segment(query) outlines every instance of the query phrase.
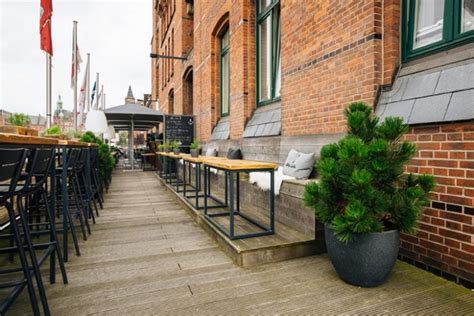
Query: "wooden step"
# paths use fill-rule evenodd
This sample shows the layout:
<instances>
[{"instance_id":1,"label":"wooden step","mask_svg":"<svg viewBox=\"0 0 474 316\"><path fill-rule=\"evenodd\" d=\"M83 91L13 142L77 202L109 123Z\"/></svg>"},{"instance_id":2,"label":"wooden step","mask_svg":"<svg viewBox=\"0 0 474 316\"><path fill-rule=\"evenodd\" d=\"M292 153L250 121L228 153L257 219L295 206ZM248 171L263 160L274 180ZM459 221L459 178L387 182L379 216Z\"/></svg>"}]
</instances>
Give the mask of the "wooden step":
<instances>
[{"instance_id":1,"label":"wooden step","mask_svg":"<svg viewBox=\"0 0 474 316\"><path fill-rule=\"evenodd\" d=\"M182 193L178 193L156 175L158 181L171 192L178 203L183 207L196 223L200 225L218 244L223 251L239 266L246 267L276 262L303 257L325 252L324 243L317 242L314 237L300 232L277 221L275 223L275 234L269 236L265 236L236 240L231 240L204 217L204 210L196 210L186 197L185 199ZM235 219L235 225L236 233L243 232L248 232L258 230L255 226L241 219L237 216ZM241 206L245 213L266 224L269 220L259 212L247 206ZM229 225L228 217L217 217L217 221L227 229ZM221 211L223 209L212 209L211 213ZM204 205L203 198L200 198L200 205ZM208 200L211 206L212 200ZM277 208L274 212L278 212Z\"/></svg>"}]
</instances>

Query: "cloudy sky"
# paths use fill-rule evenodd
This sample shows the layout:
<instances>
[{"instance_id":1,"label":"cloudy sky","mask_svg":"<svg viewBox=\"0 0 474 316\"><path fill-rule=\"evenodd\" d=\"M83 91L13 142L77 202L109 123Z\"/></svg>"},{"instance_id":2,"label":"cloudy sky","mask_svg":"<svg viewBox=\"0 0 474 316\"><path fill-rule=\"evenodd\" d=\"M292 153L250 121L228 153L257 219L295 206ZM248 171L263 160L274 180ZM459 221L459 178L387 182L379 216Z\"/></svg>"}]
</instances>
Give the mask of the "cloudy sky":
<instances>
[{"instance_id":1,"label":"cloudy sky","mask_svg":"<svg viewBox=\"0 0 474 316\"><path fill-rule=\"evenodd\" d=\"M130 83L136 98L143 99L143 93L150 93L150 60L151 20L151 0L53 0L52 34L53 40L53 80L52 85L53 113L60 93L66 109L73 109L73 92L70 86L70 79L72 48L72 20L78 21L78 44L83 61L79 75L78 91L82 82L86 64L87 53L91 53L91 86L95 82L95 73L100 72L100 83L104 85L108 107L122 104ZM0 0L0 109L16 112L23 112L34 115L45 114L45 54L40 50L39 29L40 0L31 1L23 0Z\"/></svg>"}]
</instances>

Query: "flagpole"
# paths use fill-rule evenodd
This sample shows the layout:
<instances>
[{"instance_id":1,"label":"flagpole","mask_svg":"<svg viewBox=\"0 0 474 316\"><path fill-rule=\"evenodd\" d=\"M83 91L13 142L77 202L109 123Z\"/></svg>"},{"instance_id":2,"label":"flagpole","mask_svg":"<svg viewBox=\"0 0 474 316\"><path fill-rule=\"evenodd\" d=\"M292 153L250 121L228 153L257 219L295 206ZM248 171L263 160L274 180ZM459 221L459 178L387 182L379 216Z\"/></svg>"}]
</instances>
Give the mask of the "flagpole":
<instances>
[{"instance_id":1,"label":"flagpole","mask_svg":"<svg viewBox=\"0 0 474 316\"><path fill-rule=\"evenodd\" d=\"M91 111L90 110L90 71L90 53L87 53L87 67L86 71L87 75L86 84L86 92L87 112Z\"/></svg>"},{"instance_id":2,"label":"flagpole","mask_svg":"<svg viewBox=\"0 0 474 316\"><path fill-rule=\"evenodd\" d=\"M46 108L47 124L47 128L51 128L52 118L52 100L51 96L52 92L52 88L51 81L52 83L51 59L51 55L48 53L46 53Z\"/></svg>"},{"instance_id":3,"label":"flagpole","mask_svg":"<svg viewBox=\"0 0 474 316\"><path fill-rule=\"evenodd\" d=\"M78 63L77 56L77 21L73 21L73 67L74 75L73 79L74 101L74 107L73 111L74 125L74 130L77 131L78 124L77 119L77 76L78 78L77 69L77 61Z\"/></svg>"},{"instance_id":4,"label":"flagpole","mask_svg":"<svg viewBox=\"0 0 474 316\"><path fill-rule=\"evenodd\" d=\"M99 74L97 71L96 76L96 101L95 108L93 109L98 110L99 110L99 98L100 94L98 93L100 93L99 88Z\"/></svg>"},{"instance_id":5,"label":"flagpole","mask_svg":"<svg viewBox=\"0 0 474 316\"><path fill-rule=\"evenodd\" d=\"M104 85L101 85L101 110L105 109L104 108Z\"/></svg>"},{"instance_id":6,"label":"flagpole","mask_svg":"<svg viewBox=\"0 0 474 316\"><path fill-rule=\"evenodd\" d=\"M104 92L103 99L104 97L103 106L103 110L107 109L106 108L106 95Z\"/></svg>"}]
</instances>

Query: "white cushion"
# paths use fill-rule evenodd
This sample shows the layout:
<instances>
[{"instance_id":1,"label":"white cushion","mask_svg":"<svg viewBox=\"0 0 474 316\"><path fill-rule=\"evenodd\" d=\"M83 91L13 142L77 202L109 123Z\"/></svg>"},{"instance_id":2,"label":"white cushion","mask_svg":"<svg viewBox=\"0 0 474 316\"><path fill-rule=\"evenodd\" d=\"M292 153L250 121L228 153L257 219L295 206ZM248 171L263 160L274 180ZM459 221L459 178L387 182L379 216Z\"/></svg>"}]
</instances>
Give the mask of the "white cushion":
<instances>
[{"instance_id":1,"label":"white cushion","mask_svg":"<svg viewBox=\"0 0 474 316\"><path fill-rule=\"evenodd\" d=\"M216 157L217 155L217 150L214 148L208 148L205 154L205 156Z\"/></svg>"},{"instance_id":2,"label":"white cushion","mask_svg":"<svg viewBox=\"0 0 474 316\"><path fill-rule=\"evenodd\" d=\"M285 162L283 170L283 174L293 177L297 179L307 179L311 173L313 169L315 162L315 158L313 153L307 154L299 152L293 149L291 149Z\"/></svg>"}]
</instances>

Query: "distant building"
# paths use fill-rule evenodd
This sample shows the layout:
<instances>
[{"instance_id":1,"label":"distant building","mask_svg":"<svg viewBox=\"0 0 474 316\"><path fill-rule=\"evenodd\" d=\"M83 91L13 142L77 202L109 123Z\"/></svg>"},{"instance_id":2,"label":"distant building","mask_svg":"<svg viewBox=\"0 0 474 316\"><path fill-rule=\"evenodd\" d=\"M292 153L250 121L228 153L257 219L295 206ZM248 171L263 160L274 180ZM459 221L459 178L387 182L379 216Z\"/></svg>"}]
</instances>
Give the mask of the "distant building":
<instances>
[{"instance_id":1,"label":"distant building","mask_svg":"<svg viewBox=\"0 0 474 316\"><path fill-rule=\"evenodd\" d=\"M56 104L56 108L54 112L53 119L53 125L58 125L64 131L73 128L74 124L73 119L73 114L71 111L64 109L63 104L63 102L61 98L61 95L58 95L58 98Z\"/></svg>"},{"instance_id":2,"label":"distant building","mask_svg":"<svg viewBox=\"0 0 474 316\"><path fill-rule=\"evenodd\" d=\"M5 110L1 109L0 110L0 125L8 125L8 121L7 120L9 116L12 113Z\"/></svg>"},{"instance_id":3,"label":"distant building","mask_svg":"<svg viewBox=\"0 0 474 316\"><path fill-rule=\"evenodd\" d=\"M42 132L46 127L47 123L46 116L44 116L40 114L36 115L30 115L30 122L29 127L37 130L40 132Z\"/></svg>"},{"instance_id":4,"label":"distant building","mask_svg":"<svg viewBox=\"0 0 474 316\"><path fill-rule=\"evenodd\" d=\"M127 96L126 95L125 102L127 104L135 104L136 102L135 98L133 94L131 86L129 85Z\"/></svg>"}]
</instances>

